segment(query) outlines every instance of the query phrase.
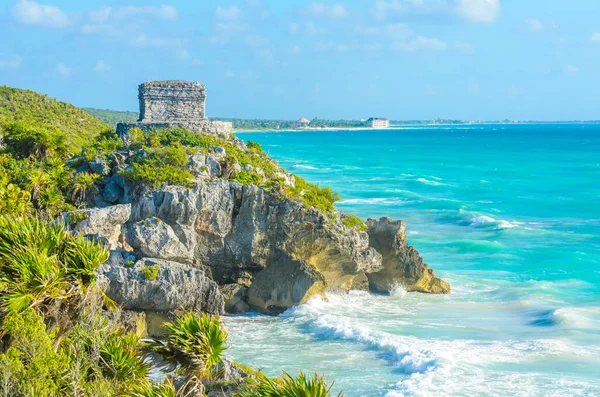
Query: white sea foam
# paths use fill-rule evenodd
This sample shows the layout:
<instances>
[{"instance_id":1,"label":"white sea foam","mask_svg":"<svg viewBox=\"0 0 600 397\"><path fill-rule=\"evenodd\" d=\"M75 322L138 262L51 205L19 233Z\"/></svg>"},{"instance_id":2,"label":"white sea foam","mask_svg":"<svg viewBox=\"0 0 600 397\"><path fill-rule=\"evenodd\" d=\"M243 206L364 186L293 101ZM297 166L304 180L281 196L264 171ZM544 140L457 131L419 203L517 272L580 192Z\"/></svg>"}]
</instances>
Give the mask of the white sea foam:
<instances>
[{"instance_id":1,"label":"white sea foam","mask_svg":"<svg viewBox=\"0 0 600 397\"><path fill-rule=\"evenodd\" d=\"M494 218L487 215L476 215L471 219L470 224L472 226L484 226L488 225L493 226L497 229L501 230L514 228L522 225L521 222L502 220L498 220Z\"/></svg>"},{"instance_id":2,"label":"white sea foam","mask_svg":"<svg viewBox=\"0 0 600 397\"><path fill-rule=\"evenodd\" d=\"M442 186L446 184L439 182L435 180L431 180L424 178L418 178L416 181L421 183L433 186Z\"/></svg>"},{"instance_id":3,"label":"white sea foam","mask_svg":"<svg viewBox=\"0 0 600 397\"><path fill-rule=\"evenodd\" d=\"M291 167L299 169L318 170L319 168L313 166L301 164L295 164Z\"/></svg>"},{"instance_id":4,"label":"white sea foam","mask_svg":"<svg viewBox=\"0 0 600 397\"><path fill-rule=\"evenodd\" d=\"M410 201L400 199L396 198L366 198L364 199L350 199L344 200L339 202L338 205L347 205L366 204L373 205L371 204L386 205L398 205L410 203Z\"/></svg>"},{"instance_id":5,"label":"white sea foam","mask_svg":"<svg viewBox=\"0 0 600 397\"><path fill-rule=\"evenodd\" d=\"M496 223L495 219L491 217L483 215L479 216L475 216L471 221L471 225L476 226L488 224L492 223Z\"/></svg>"}]
</instances>

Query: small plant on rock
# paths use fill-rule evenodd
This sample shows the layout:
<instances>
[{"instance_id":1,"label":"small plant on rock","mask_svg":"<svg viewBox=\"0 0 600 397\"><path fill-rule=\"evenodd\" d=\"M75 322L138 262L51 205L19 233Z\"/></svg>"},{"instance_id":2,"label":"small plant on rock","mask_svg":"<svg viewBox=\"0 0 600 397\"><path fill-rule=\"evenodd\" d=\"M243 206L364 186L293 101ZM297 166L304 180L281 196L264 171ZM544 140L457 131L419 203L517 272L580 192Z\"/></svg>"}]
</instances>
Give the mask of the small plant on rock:
<instances>
[{"instance_id":1,"label":"small plant on rock","mask_svg":"<svg viewBox=\"0 0 600 397\"><path fill-rule=\"evenodd\" d=\"M342 222L346 227L356 229L354 230L361 231L367 231L368 229L367 225L357 216L352 214L347 214L342 220Z\"/></svg>"},{"instance_id":2,"label":"small plant on rock","mask_svg":"<svg viewBox=\"0 0 600 397\"><path fill-rule=\"evenodd\" d=\"M148 265L141 269L142 276L149 281L153 281L157 280L158 277L159 267L158 265Z\"/></svg>"}]
</instances>

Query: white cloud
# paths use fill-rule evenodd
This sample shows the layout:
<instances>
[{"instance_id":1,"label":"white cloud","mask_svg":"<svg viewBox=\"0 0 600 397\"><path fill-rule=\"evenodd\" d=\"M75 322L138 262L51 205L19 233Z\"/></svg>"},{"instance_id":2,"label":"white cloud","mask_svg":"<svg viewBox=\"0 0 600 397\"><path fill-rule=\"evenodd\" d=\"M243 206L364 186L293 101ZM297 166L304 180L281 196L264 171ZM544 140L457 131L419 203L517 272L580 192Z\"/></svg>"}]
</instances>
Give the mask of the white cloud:
<instances>
[{"instance_id":1,"label":"white cloud","mask_svg":"<svg viewBox=\"0 0 600 397\"><path fill-rule=\"evenodd\" d=\"M72 70L63 63L59 63L55 66L55 70L60 76L60 77L64 79L69 77L71 74Z\"/></svg>"},{"instance_id":2,"label":"white cloud","mask_svg":"<svg viewBox=\"0 0 600 397\"><path fill-rule=\"evenodd\" d=\"M425 16L429 16L434 18L445 17L447 18L456 17L473 22L492 22L498 19L500 15L500 0L377 0L373 10L373 14L376 19L383 20L395 17L400 17L403 19L413 16L421 18Z\"/></svg>"},{"instance_id":3,"label":"white cloud","mask_svg":"<svg viewBox=\"0 0 600 397\"><path fill-rule=\"evenodd\" d=\"M5 60L0 60L0 70L18 70L21 66L22 62L22 58L18 56L16 56L11 59Z\"/></svg>"},{"instance_id":4,"label":"white cloud","mask_svg":"<svg viewBox=\"0 0 600 397\"><path fill-rule=\"evenodd\" d=\"M393 46L394 48L402 51L411 52L423 49L437 51L442 51L448 49L448 44L440 39L434 38L430 38L422 36L416 36L418 37L402 42L396 42Z\"/></svg>"},{"instance_id":5,"label":"white cloud","mask_svg":"<svg viewBox=\"0 0 600 397\"><path fill-rule=\"evenodd\" d=\"M439 14L449 13L452 9L447 0L376 0L373 12L376 19L383 20L396 16L418 15Z\"/></svg>"},{"instance_id":6,"label":"white cloud","mask_svg":"<svg viewBox=\"0 0 600 397\"><path fill-rule=\"evenodd\" d=\"M358 33L364 36L372 36L389 38L393 40L401 40L409 38L413 36L414 32L406 25L402 23L392 23L387 25L364 27L358 27L356 30Z\"/></svg>"},{"instance_id":7,"label":"white cloud","mask_svg":"<svg viewBox=\"0 0 600 397\"><path fill-rule=\"evenodd\" d=\"M459 16L469 21L476 22L482 22L487 23L496 21L500 17L501 11L500 0L457 0L456 9Z\"/></svg>"},{"instance_id":8,"label":"white cloud","mask_svg":"<svg viewBox=\"0 0 600 397\"><path fill-rule=\"evenodd\" d=\"M596 33L593 33L591 37L591 40L594 41L600 41L600 32Z\"/></svg>"},{"instance_id":9,"label":"white cloud","mask_svg":"<svg viewBox=\"0 0 600 397\"><path fill-rule=\"evenodd\" d=\"M289 47L288 52L291 54L297 54L301 53L301 48L297 45L293 45Z\"/></svg>"},{"instance_id":10,"label":"white cloud","mask_svg":"<svg viewBox=\"0 0 600 397\"><path fill-rule=\"evenodd\" d=\"M229 20L237 20L241 17L242 13L241 9L235 5L231 5L227 7L223 7L219 6L215 11L215 16L220 19Z\"/></svg>"},{"instance_id":11,"label":"white cloud","mask_svg":"<svg viewBox=\"0 0 600 397\"><path fill-rule=\"evenodd\" d=\"M34 1L20 0L11 8L11 14L15 20L21 23L31 25L37 25L45 27L58 28L68 27L70 20L68 13L55 6L39 4Z\"/></svg>"},{"instance_id":12,"label":"white cloud","mask_svg":"<svg viewBox=\"0 0 600 397\"><path fill-rule=\"evenodd\" d=\"M458 41L454 43L454 47L459 51L465 54L471 54L475 53L475 49L471 44L464 42Z\"/></svg>"},{"instance_id":13,"label":"white cloud","mask_svg":"<svg viewBox=\"0 0 600 397\"><path fill-rule=\"evenodd\" d=\"M148 36L144 33L142 33L134 39L130 41L130 44L137 47L160 47L175 48L183 46L183 41L178 38L173 38L151 37Z\"/></svg>"},{"instance_id":14,"label":"white cloud","mask_svg":"<svg viewBox=\"0 0 600 397\"><path fill-rule=\"evenodd\" d=\"M95 71L102 73L109 71L111 68L110 66L106 64L103 60L98 60L94 68Z\"/></svg>"},{"instance_id":15,"label":"white cloud","mask_svg":"<svg viewBox=\"0 0 600 397\"><path fill-rule=\"evenodd\" d=\"M189 52L187 50L183 49L177 49L175 53L178 59L185 60L189 58L190 56Z\"/></svg>"},{"instance_id":16,"label":"white cloud","mask_svg":"<svg viewBox=\"0 0 600 397\"><path fill-rule=\"evenodd\" d=\"M344 18L348 16L348 12L342 3L336 3L332 5L325 4L320 2L314 2L309 6L305 9L305 13L311 15L318 17L326 17L339 19Z\"/></svg>"},{"instance_id":17,"label":"white cloud","mask_svg":"<svg viewBox=\"0 0 600 397\"><path fill-rule=\"evenodd\" d=\"M544 30L544 26L542 22L540 20L536 19L530 19L526 21L528 28L531 32L536 33L542 32Z\"/></svg>"},{"instance_id":18,"label":"white cloud","mask_svg":"<svg viewBox=\"0 0 600 397\"><path fill-rule=\"evenodd\" d=\"M570 73L576 73L580 70L578 66L571 64L570 64L566 66L566 71Z\"/></svg>"},{"instance_id":19,"label":"white cloud","mask_svg":"<svg viewBox=\"0 0 600 397\"><path fill-rule=\"evenodd\" d=\"M406 25L402 23L391 23L391 24L367 27L360 27L356 28L357 33L364 36L385 39L391 42L392 48L402 51L410 52L424 49L438 51L446 50L449 46L446 42L436 38L432 38L418 35ZM374 49L382 48L381 44L369 44L367 48ZM457 43L456 46L464 48L469 44L463 43Z\"/></svg>"},{"instance_id":20,"label":"white cloud","mask_svg":"<svg viewBox=\"0 0 600 397\"><path fill-rule=\"evenodd\" d=\"M108 7L104 7L90 12L90 17L93 22L100 23L113 19L114 20L120 20L134 18L145 17L143 16L159 19L174 21L178 19L179 15L177 8L171 5L162 5L158 6L142 6L138 7L132 6Z\"/></svg>"}]
</instances>

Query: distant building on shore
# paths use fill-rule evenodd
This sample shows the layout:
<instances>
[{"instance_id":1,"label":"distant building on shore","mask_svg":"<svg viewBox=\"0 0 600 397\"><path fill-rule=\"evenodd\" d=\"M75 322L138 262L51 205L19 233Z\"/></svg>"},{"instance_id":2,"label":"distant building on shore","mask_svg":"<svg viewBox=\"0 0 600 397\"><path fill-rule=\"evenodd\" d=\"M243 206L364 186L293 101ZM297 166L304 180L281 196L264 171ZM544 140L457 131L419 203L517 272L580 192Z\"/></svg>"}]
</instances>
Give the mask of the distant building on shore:
<instances>
[{"instance_id":1,"label":"distant building on shore","mask_svg":"<svg viewBox=\"0 0 600 397\"><path fill-rule=\"evenodd\" d=\"M367 120L367 125L372 128L389 128L389 120L386 118L374 118L372 117Z\"/></svg>"},{"instance_id":2,"label":"distant building on shore","mask_svg":"<svg viewBox=\"0 0 600 397\"><path fill-rule=\"evenodd\" d=\"M299 127L307 127L310 123L311 122L307 119L303 117L301 117L301 118L296 121L298 122L296 122Z\"/></svg>"}]
</instances>

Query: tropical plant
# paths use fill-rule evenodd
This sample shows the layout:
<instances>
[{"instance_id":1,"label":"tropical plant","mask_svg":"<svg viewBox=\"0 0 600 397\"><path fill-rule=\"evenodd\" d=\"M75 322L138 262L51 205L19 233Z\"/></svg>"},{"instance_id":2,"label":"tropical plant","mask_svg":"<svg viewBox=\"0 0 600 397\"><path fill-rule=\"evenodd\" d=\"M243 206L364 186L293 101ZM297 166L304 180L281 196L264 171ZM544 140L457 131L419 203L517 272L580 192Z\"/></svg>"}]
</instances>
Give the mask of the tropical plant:
<instances>
[{"instance_id":1,"label":"tropical plant","mask_svg":"<svg viewBox=\"0 0 600 397\"><path fill-rule=\"evenodd\" d=\"M32 200L37 201L39 197L41 189L49 183L50 179L48 175L43 170L39 169L35 169L30 172L28 176L29 187L32 192Z\"/></svg>"},{"instance_id":2,"label":"tropical plant","mask_svg":"<svg viewBox=\"0 0 600 397\"><path fill-rule=\"evenodd\" d=\"M18 312L29 308L33 308L43 313L51 309L58 313L67 314L71 319L76 313L76 308L89 287L93 285L96 279L95 270L108 259L108 252L96 242L71 235L61 223L49 223L36 218L16 218L0 216L0 309L5 312Z\"/></svg>"},{"instance_id":3,"label":"tropical plant","mask_svg":"<svg viewBox=\"0 0 600 397\"><path fill-rule=\"evenodd\" d=\"M31 200L31 196L29 192L20 188L17 184L8 183L8 178L4 175L0 177L0 216L5 215L10 215L18 217L28 214L33 211Z\"/></svg>"},{"instance_id":4,"label":"tropical plant","mask_svg":"<svg viewBox=\"0 0 600 397\"><path fill-rule=\"evenodd\" d=\"M138 349L139 343L139 337L132 333L128 333L124 335L120 333L111 334L100 351L102 372L107 377L122 382L133 382L145 379L150 368L150 364L145 362Z\"/></svg>"},{"instance_id":5,"label":"tropical plant","mask_svg":"<svg viewBox=\"0 0 600 397\"><path fill-rule=\"evenodd\" d=\"M262 374L258 374L255 379L246 383L236 395L238 397L330 397L333 384L328 384L324 377L315 373L310 378L301 371L298 376L294 377L286 372L279 378L269 378ZM340 392L337 397L341 397L344 395Z\"/></svg>"},{"instance_id":6,"label":"tropical plant","mask_svg":"<svg viewBox=\"0 0 600 397\"><path fill-rule=\"evenodd\" d=\"M97 190L95 183L100 177L100 176L96 174L92 174L85 172L80 172L75 175L73 183L72 198L74 201L83 203L87 201L89 195L95 193Z\"/></svg>"},{"instance_id":7,"label":"tropical plant","mask_svg":"<svg viewBox=\"0 0 600 397\"><path fill-rule=\"evenodd\" d=\"M177 393L176 389L171 379L167 378L164 382L160 383L156 383L152 382L144 383L134 385L128 392L124 393L123 397L176 397Z\"/></svg>"},{"instance_id":8,"label":"tropical plant","mask_svg":"<svg viewBox=\"0 0 600 397\"><path fill-rule=\"evenodd\" d=\"M192 312L186 312L180 316L173 322L168 322L163 325L167 332L165 340L152 340L146 344L147 351L154 354L158 354L163 360L157 363L167 372L172 372L179 368L186 375L188 383L197 383L204 378L213 378L216 365L222 362L222 355L227 348L227 334L218 317L212 317L204 313L199 317Z\"/></svg>"}]
</instances>

